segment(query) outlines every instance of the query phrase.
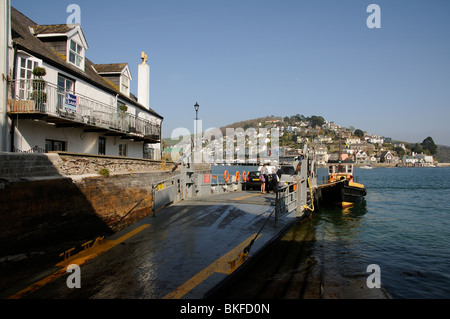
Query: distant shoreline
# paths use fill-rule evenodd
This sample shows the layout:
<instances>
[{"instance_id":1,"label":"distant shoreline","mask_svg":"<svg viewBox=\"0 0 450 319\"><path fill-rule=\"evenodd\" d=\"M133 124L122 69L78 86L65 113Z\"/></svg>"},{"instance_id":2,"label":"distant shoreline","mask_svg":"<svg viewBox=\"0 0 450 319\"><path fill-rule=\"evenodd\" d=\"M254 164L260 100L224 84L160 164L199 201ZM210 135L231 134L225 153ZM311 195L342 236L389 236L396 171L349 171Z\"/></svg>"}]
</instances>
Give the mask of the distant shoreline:
<instances>
[{"instance_id":1,"label":"distant shoreline","mask_svg":"<svg viewBox=\"0 0 450 319\"><path fill-rule=\"evenodd\" d=\"M406 166L394 164L379 163L375 163L367 164L358 163L353 165L356 167L359 167L367 165L369 165L374 168L388 168L403 167L412 168L416 168L419 166ZM450 163L437 163L439 164L435 164L435 167L450 167ZM318 167L326 167L326 165L321 165ZM433 167L428 167L431 168Z\"/></svg>"}]
</instances>

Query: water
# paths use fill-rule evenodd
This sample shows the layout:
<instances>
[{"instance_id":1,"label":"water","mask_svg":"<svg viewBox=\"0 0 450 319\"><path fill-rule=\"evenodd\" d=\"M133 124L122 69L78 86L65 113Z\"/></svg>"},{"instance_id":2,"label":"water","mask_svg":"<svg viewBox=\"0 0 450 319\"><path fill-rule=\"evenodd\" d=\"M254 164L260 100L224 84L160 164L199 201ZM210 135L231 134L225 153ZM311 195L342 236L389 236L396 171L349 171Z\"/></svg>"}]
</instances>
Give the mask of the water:
<instances>
[{"instance_id":1,"label":"water","mask_svg":"<svg viewBox=\"0 0 450 319\"><path fill-rule=\"evenodd\" d=\"M364 283L368 276L367 267L372 264L380 266L382 286L396 299L433 299L450 298L450 168L375 168L371 170L364 170L356 168L355 173L359 181L366 186L368 194L363 202L349 209L323 209L315 215L310 225L313 229L315 238L311 254L312 259L317 260L327 275L324 279L328 287L347 285L355 287ZM214 167L213 174L223 175L223 170L228 169L231 176L236 170L255 171L257 167ZM319 181L326 173L326 169L319 169Z\"/></svg>"},{"instance_id":2,"label":"water","mask_svg":"<svg viewBox=\"0 0 450 319\"><path fill-rule=\"evenodd\" d=\"M348 245L348 250L352 255L351 260L343 258L343 262L350 264L347 275L358 274L370 264L380 265L382 283L394 298L450 298L450 220L450 168L376 168L372 170L356 169L355 174L368 190L365 202L345 212L326 210L317 215L316 237L325 236L329 233ZM322 169L318 174L327 174Z\"/></svg>"}]
</instances>

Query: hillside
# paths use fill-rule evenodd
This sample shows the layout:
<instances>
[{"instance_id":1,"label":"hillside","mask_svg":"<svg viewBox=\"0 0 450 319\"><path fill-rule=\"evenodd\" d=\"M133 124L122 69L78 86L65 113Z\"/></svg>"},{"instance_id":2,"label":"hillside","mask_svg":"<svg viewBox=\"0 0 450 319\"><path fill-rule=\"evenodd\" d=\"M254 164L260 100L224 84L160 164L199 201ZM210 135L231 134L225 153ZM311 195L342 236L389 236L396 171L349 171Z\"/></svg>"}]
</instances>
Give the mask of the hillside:
<instances>
[{"instance_id":1,"label":"hillside","mask_svg":"<svg viewBox=\"0 0 450 319\"><path fill-rule=\"evenodd\" d=\"M268 116L246 120L230 124L220 128L224 136L226 135L226 128L242 128L245 130L248 128L256 128L270 126L274 124L280 125L286 127L290 125L295 126L300 123L306 123L313 127L317 125L322 126L325 122L324 118L320 116L315 116L307 117L298 114L290 117ZM450 163L450 146L437 145L437 153L433 156L441 163ZM298 134L305 137L311 137L316 135L317 133L308 134L302 133L292 133L293 137L292 142L289 138L287 145L293 146L296 142L295 141ZM391 143L405 144L408 149L408 153L414 150L412 146L416 143L411 143L398 141L393 139ZM173 146L180 141L173 141L169 139L164 139L164 143L166 147ZM328 131L325 135L337 137L336 133ZM280 145L286 145L285 137L280 141ZM356 136L358 130L362 134L361 130L352 128ZM392 150L393 146L391 148L387 148ZM420 144L420 141L416 144ZM289 134L285 134L285 136Z\"/></svg>"},{"instance_id":2,"label":"hillside","mask_svg":"<svg viewBox=\"0 0 450 319\"><path fill-rule=\"evenodd\" d=\"M440 163L450 163L450 146L438 145L437 144L438 149L438 153L435 156L435 158L439 160Z\"/></svg>"},{"instance_id":3,"label":"hillside","mask_svg":"<svg viewBox=\"0 0 450 319\"><path fill-rule=\"evenodd\" d=\"M247 120L234 123L220 128L220 129L224 134L227 127L228 128L232 128L236 129L239 128L243 128L244 130L248 128L258 128L260 123L266 124L265 123L266 121L275 120L283 120L281 119L283 118L279 117L265 116L267 117L262 117L260 118Z\"/></svg>"}]
</instances>

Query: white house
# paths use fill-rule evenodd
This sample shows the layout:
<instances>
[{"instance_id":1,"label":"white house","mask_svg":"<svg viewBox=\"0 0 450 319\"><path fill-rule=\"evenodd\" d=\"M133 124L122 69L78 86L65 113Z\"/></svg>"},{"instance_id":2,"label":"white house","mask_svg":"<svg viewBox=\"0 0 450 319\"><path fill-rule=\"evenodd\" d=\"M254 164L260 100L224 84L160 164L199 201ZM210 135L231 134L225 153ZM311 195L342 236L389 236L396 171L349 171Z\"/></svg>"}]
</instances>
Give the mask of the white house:
<instances>
[{"instance_id":1,"label":"white house","mask_svg":"<svg viewBox=\"0 0 450 319\"><path fill-rule=\"evenodd\" d=\"M365 163L370 159L366 152L362 150L361 150L356 153L355 158L358 163Z\"/></svg>"},{"instance_id":2,"label":"white house","mask_svg":"<svg viewBox=\"0 0 450 319\"><path fill-rule=\"evenodd\" d=\"M413 152L411 156L404 156L403 159L403 164L407 166L416 166L425 167L432 166L434 162L434 160L433 156L423 154L417 154Z\"/></svg>"},{"instance_id":3,"label":"white house","mask_svg":"<svg viewBox=\"0 0 450 319\"><path fill-rule=\"evenodd\" d=\"M359 144L361 143L361 139L359 138L347 138L346 140L346 144L350 145L353 144Z\"/></svg>"},{"instance_id":4,"label":"white house","mask_svg":"<svg viewBox=\"0 0 450 319\"><path fill-rule=\"evenodd\" d=\"M315 148L315 153L316 161L318 165L325 166L328 162L329 156L327 147L324 145L319 145L319 146Z\"/></svg>"},{"instance_id":5,"label":"white house","mask_svg":"<svg viewBox=\"0 0 450 319\"><path fill-rule=\"evenodd\" d=\"M377 144L381 145L385 142L384 138L380 136L374 135L371 134L371 135L365 137L365 140L369 143L373 144Z\"/></svg>"},{"instance_id":6,"label":"white house","mask_svg":"<svg viewBox=\"0 0 450 319\"><path fill-rule=\"evenodd\" d=\"M139 98L130 93L130 83L133 79L127 63L107 64L94 64L87 58L88 44L80 25L39 25L15 9L11 7L12 48L8 52L11 59L9 70L11 77L8 83L7 112L8 152L56 151L141 158L160 159L161 153L161 129L163 118L148 106L149 85L146 92L139 92ZM149 84L148 74L139 75L139 81ZM142 65L146 65L147 57L142 55Z\"/></svg>"}]
</instances>

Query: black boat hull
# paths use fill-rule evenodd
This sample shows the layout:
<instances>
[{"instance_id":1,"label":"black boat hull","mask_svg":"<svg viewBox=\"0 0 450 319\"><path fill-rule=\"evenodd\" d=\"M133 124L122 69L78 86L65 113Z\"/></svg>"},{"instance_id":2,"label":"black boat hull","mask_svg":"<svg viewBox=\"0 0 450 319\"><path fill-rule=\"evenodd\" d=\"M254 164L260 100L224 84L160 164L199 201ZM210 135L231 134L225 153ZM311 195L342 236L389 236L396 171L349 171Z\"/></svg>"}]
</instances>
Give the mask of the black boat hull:
<instances>
[{"instance_id":1,"label":"black boat hull","mask_svg":"<svg viewBox=\"0 0 450 319\"><path fill-rule=\"evenodd\" d=\"M367 191L362 185L358 184L350 183L347 181L344 181L335 183L323 185L321 187L321 200L323 204L327 204L336 205L344 207L352 206L355 203L359 202L363 197L367 195Z\"/></svg>"}]
</instances>

